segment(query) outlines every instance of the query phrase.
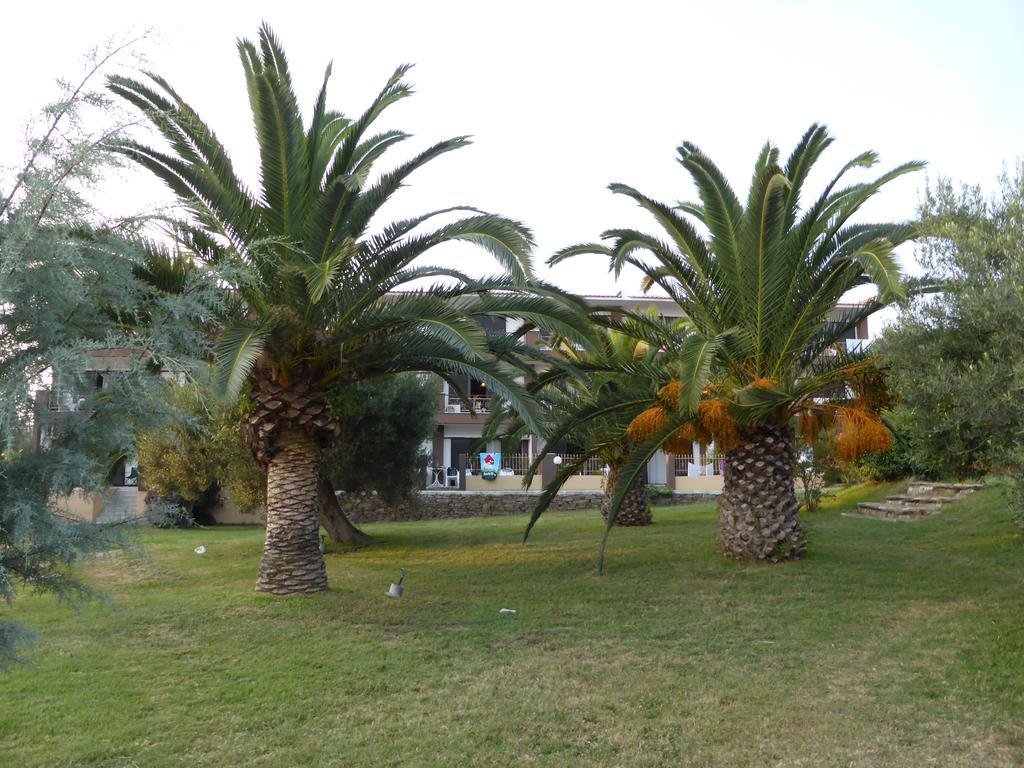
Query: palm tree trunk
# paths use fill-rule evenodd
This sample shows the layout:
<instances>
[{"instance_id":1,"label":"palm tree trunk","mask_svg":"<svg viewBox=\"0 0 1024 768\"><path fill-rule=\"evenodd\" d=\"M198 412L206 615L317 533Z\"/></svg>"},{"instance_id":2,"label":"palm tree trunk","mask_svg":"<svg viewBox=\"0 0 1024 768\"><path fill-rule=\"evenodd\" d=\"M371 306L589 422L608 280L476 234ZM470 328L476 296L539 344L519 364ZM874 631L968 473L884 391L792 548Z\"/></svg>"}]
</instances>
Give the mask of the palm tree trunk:
<instances>
[{"instance_id":1,"label":"palm tree trunk","mask_svg":"<svg viewBox=\"0 0 1024 768\"><path fill-rule=\"evenodd\" d=\"M267 478L267 519L265 543L260 563L256 591L281 595L319 592L327 589L326 569L319 539L319 475L320 449L314 437L300 429L289 427L278 432L274 453L269 459Z\"/></svg>"},{"instance_id":2,"label":"palm tree trunk","mask_svg":"<svg viewBox=\"0 0 1024 768\"><path fill-rule=\"evenodd\" d=\"M722 554L732 559L778 561L801 557L806 547L794 486L795 441L792 428L765 425L743 434L741 444L725 455L724 489L720 502L719 547Z\"/></svg>"},{"instance_id":3,"label":"palm tree trunk","mask_svg":"<svg viewBox=\"0 0 1024 768\"><path fill-rule=\"evenodd\" d=\"M652 524L651 510L647 488L646 473L642 471L634 481L631 488L627 493L615 521L616 526L644 526ZM620 464L610 464L609 473L605 481L604 499L602 505L602 517L607 522L612 495L617 484L621 469Z\"/></svg>"},{"instance_id":4,"label":"palm tree trunk","mask_svg":"<svg viewBox=\"0 0 1024 768\"><path fill-rule=\"evenodd\" d=\"M319 508L320 522L327 533L329 539L332 544L344 544L352 546L363 546L372 542L372 538L353 525L341 508L331 481L325 478L320 479L320 501Z\"/></svg>"}]
</instances>

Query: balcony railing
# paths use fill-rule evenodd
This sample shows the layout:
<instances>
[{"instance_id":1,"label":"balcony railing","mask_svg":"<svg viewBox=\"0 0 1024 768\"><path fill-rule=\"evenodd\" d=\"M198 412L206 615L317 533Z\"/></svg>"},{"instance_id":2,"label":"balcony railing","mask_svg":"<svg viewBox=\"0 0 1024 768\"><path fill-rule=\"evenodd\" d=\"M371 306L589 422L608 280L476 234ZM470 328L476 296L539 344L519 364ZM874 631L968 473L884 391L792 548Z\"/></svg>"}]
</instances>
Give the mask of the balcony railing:
<instances>
[{"instance_id":1,"label":"balcony railing","mask_svg":"<svg viewBox=\"0 0 1024 768\"><path fill-rule=\"evenodd\" d=\"M468 397L468 404L457 396L453 394L448 394L442 398L444 413L489 413L491 397L486 396L472 396Z\"/></svg>"},{"instance_id":2,"label":"balcony railing","mask_svg":"<svg viewBox=\"0 0 1024 768\"><path fill-rule=\"evenodd\" d=\"M583 475L604 475L605 462L596 457L589 457L579 470L578 474ZM562 461L561 467L575 463L580 460L580 455L576 454L560 454Z\"/></svg>"},{"instance_id":3,"label":"balcony railing","mask_svg":"<svg viewBox=\"0 0 1024 768\"><path fill-rule=\"evenodd\" d=\"M675 477L694 476L717 476L724 473L724 459L719 456L711 455L700 457L700 461L695 462L693 455L673 455L672 458Z\"/></svg>"},{"instance_id":4,"label":"balcony railing","mask_svg":"<svg viewBox=\"0 0 1024 768\"><path fill-rule=\"evenodd\" d=\"M525 474L530 462L530 457L526 454L501 454L501 466L499 470L501 474L521 476ZM480 457L479 453L467 455L467 466L472 473L476 475L480 473Z\"/></svg>"},{"instance_id":5,"label":"balcony railing","mask_svg":"<svg viewBox=\"0 0 1024 768\"><path fill-rule=\"evenodd\" d=\"M530 462L529 454L501 454L500 474L521 476L525 474ZM578 471L579 475L604 475L604 463L598 457L590 457ZM467 466L472 474L476 475L480 473L480 453L466 455ZM567 454L560 454L562 461L561 467L574 463L579 459L579 455Z\"/></svg>"},{"instance_id":6,"label":"balcony railing","mask_svg":"<svg viewBox=\"0 0 1024 768\"><path fill-rule=\"evenodd\" d=\"M51 392L47 395L46 404L47 410L57 412L75 412L79 410L85 402L85 398L76 395L69 391L65 391L60 393Z\"/></svg>"}]
</instances>

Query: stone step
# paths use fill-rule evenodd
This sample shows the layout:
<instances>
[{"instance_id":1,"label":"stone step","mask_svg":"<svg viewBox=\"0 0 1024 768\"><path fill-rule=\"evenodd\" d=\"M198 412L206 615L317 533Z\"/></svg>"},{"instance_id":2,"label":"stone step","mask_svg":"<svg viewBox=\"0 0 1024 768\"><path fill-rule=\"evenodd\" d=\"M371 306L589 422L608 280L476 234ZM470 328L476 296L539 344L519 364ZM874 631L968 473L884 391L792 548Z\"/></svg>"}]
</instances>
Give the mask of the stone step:
<instances>
[{"instance_id":1,"label":"stone step","mask_svg":"<svg viewBox=\"0 0 1024 768\"><path fill-rule=\"evenodd\" d=\"M105 510L96 518L95 522L99 524L105 524L120 523L136 519L137 516L134 511L122 510L117 510L109 511Z\"/></svg>"},{"instance_id":2,"label":"stone step","mask_svg":"<svg viewBox=\"0 0 1024 768\"><path fill-rule=\"evenodd\" d=\"M137 518L137 506L138 489L134 487L126 487L124 488L113 488L108 491L108 495L105 499L100 514L96 517L96 522L102 524L118 523Z\"/></svg>"},{"instance_id":3,"label":"stone step","mask_svg":"<svg viewBox=\"0 0 1024 768\"><path fill-rule=\"evenodd\" d=\"M953 500L955 497L917 496L906 494L902 495L895 495L887 497L885 501L904 504L928 506L934 506L938 507Z\"/></svg>"},{"instance_id":4,"label":"stone step","mask_svg":"<svg viewBox=\"0 0 1024 768\"><path fill-rule=\"evenodd\" d=\"M858 505L858 510L861 515L885 519L911 519L929 516L937 512L938 508L933 506L916 504L910 505L884 501L882 502L863 502Z\"/></svg>"},{"instance_id":5,"label":"stone step","mask_svg":"<svg viewBox=\"0 0 1024 768\"><path fill-rule=\"evenodd\" d=\"M946 498L956 498L984 488L984 484L968 483L949 483L914 481L908 485L907 495Z\"/></svg>"}]
</instances>

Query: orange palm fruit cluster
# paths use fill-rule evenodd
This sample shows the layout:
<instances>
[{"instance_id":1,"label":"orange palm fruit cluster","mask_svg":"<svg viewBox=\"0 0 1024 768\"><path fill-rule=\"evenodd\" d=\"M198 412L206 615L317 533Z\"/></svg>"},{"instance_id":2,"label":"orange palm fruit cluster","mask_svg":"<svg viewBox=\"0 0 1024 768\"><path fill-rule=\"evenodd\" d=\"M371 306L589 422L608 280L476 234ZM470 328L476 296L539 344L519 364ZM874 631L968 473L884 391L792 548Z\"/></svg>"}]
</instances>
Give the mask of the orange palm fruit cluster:
<instances>
[{"instance_id":1,"label":"orange palm fruit cluster","mask_svg":"<svg viewBox=\"0 0 1024 768\"><path fill-rule=\"evenodd\" d=\"M872 452L886 452L892 449L892 437L876 414L860 408L844 408L838 414L841 426L835 442L837 458L844 461L850 461Z\"/></svg>"},{"instance_id":2,"label":"orange palm fruit cluster","mask_svg":"<svg viewBox=\"0 0 1024 768\"><path fill-rule=\"evenodd\" d=\"M664 427L667 421L667 415L664 409L658 405L644 410L633 419L627 428L626 433L630 440L641 442L651 438Z\"/></svg>"},{"instance_id":3,"label":"orange palm fruit cluster","mask_svg":"<svg viewBox=\"0 0 1024 768\"><path fill-rule=\"evenodd\" d=\"M682 383L678 381L673 381L659 389L658 394L658 400L664 407L672 411L677 410L680 395L682 390Z\"/></svg>"},{"instance_id":4,"label":"orange palm fruit cluster","mask_svg":"<svg viewBox=\"0 0 1024 768\"><path fill-rule=\"evenodd\" d=\"M663 444L663 448L670 453L685 453L690 451L693 442L709 443L713 440L721 451L727 451L737 446L740 440L739 426L728 412L728 401L718 398L709 398L700 401L695 419L671 433ZM665 427L670 413L677 412L682 383L674 380L658 391L658 405L649 408L637 415L627 428L627 437L636 442L641 442L652 437Z\"/></svg>"},{"instance_id":5,"label":"orange palm fruit cluster","mask_svg":"<svg viewBox=\"0 0 1024 768\"><path fill-rule=\"evenodd\" d=\"M710 437L704 434L700 429L698 425L692 423L684 425L670 434L662 445L663 449L668 453L681 454L689 454L692 450L693 442L710 442Z\"/></svg>"},{"instance_id":6,"label":"orange palm fruit cluster","mask_svg":"<svg viewBox=\"0 0 1024 768\"><path fill-rule=\"evenodd\" d=\"M803 411L797 415L797 430L802 440L806 443L813 443L817 441L822 431L827 426L823 417L818 413L814 411Z\"/></svg>"},{"instance_id":7,"label":"orange palm fruit cluster","mask_svg":"<svg viewBox=\"0 0 1024 768\"><path fill-rule=\"evenodd\" d=\"M717 398L700 401L698 408L698 420L700 425L706 433L713 437L717 450L724 453L729 451L738 446L740 442L740 429L738 424L731 416L728 411L728 402L723 399Z\"/></svg>"}]
</instances>

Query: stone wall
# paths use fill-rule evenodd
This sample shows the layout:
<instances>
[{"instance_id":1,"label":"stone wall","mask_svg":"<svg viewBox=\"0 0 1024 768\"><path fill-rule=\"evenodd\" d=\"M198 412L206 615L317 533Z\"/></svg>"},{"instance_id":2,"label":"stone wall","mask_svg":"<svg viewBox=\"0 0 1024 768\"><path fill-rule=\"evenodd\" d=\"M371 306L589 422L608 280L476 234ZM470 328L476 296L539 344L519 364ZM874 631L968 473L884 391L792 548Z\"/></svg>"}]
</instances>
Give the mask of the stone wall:
<instances>
[{"instance_id":1,"label":"stone wall","mask_svg":"<svg viewBox=\"0 0 1024 768\"><path fill-rule=\"evenodd\" d=\"M538 501L541 493L535 491L505 492L428 490L419 492L408 501L393 507L386 504L375 494L353 494L339 493L339 503L354 523L400 520L417 520L521 514L530 514ZM601 491L563 491L555 497L549 509L555 511L599 509L603 498ZM652 499L654 506L677 505L717 499L717 493L676 493L671 497Z\"/></svg>"}]
</instances>

